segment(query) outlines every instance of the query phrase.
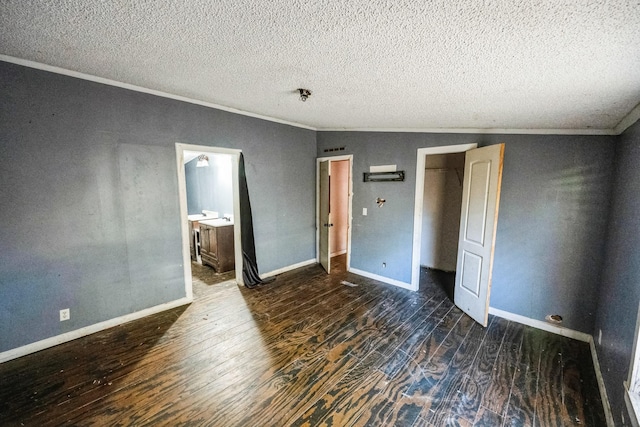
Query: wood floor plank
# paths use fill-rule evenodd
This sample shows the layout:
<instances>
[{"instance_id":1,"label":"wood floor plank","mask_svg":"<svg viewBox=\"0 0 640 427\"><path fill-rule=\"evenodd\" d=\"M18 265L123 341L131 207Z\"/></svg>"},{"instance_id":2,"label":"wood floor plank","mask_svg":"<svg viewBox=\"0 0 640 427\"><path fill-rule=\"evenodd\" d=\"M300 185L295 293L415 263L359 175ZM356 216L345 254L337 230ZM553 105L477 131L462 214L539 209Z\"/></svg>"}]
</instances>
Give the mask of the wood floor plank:
<instances>
[{"instance_id":1,"label":"wood floor plank","mask_svg":"<svg viewBox=\"0 0 640 427\"><path fill-rule=\"evenodd\" d=\"M139 366L131 366L136 369L116 370L99 378L97 383L84 382L83 387L77 387L66 395L69 400L82 395L77 401L76 405L80 402L90 403L98 397L104 396L104 391L98 388L108 385L111 390L116 391L120 388L146 380L150 380L149 374L143 368L147 365L155 365L157 375L170 367L175 367L177 362L187 364L196 364L202 358L207 365L212 362L206 354L207 351L213 351L217 347L227 349L233 348L232 344L241 345L247 340L257 336L257 328L253 325L246 323L241 323L234 327L227 325L212 336L206 335L200 337L205 339L198 342L192 342L184 346L183 351L178 354L179 360L175 360L169 356L176 356L175 349L171 351L163 351L160 347L153 357L147 357L142 360ZM165 380L161 377L157 380L161 382Z\"/></svg>"},{"instance_id":2,"label":"wood floor plank","mask_svg":"<svg viewBox=\"0 0 640 427\"><path fill-rule=\"evenodd\" d=\"M237 331L232 328L232 329L227 330L227 333L232 335L237 333L239 331ZM186 355L181 356L184 358ZM221 340L216 340L219 341Z\"/></svg>"},{"instance_id":3,"label":"wood floor plank","mask_svg":"<svg viewBox=\"0 0 640 427\"><path fill-rule=\"evenodd\" d=\"M369 398L370 402L356 413L358 420L356 424L364 423L371 425L382 423L389 414L398 392L402 393L413 381L413 374L406 371L401 373L407 377L402 382L389 378L389 375L400 374L401 363L397 363L395 367L388 369L377 367L386 375L380 376L378 372L374 376L377 380L370 386L371 390ZM423 319L417 324L413 333L408 335L405 340L387 359L403 360L412 357L407 355L408 351L418 351L420 346L437 326L447 317L452 308L451 304L445 304L436 300L437 305L432 312L436 316ZM391 398L384 397L380 399L382 391L395 396ZM416 360L412 360L414 369L420 369ZM353 402L347 401L342 405L353 406ZM385 362L384 367L389 367L390 362ZM387 386L391 384L398 385L394 387ZM401 355L399 359L395 355ZM387 354L390 350L386 348Z\"/></svg>"},{"instance_id":4,"label":"wood floor plank","mask_svg":"<svg viewBox=\"0 0 640 427\"><path fill-rule=\"evenodd\" d=\"M319 360L317 367L313 365L306 369L303 375L288 382L287 387L293 393L303 393L311 398L315 395L318 399L324 394L342 377L347 374L363 359L374 350L378 342L382 341L398 325L401 318L406 317L405 309L413 305L414 295L407 295L396 299L386 301L380 305L381 311L380 316L374 316L374 322L355 322L356 329L347 341L328 342L324 344L327 352L324 359ZM260 419L260 414L266 412L272 413L279 412L284 416L288 413L298 413L305 404L296 402L294 405L277 402L274 406L273 400L265 399L269 404L263 406L263 412L258 411L257 415ZM264 396L272 396L271 392L265 391ZM306 379L312 379L313 385ZM301 387L298 392L297 387Z\"/></svg>"},{"instance_id":5,"label":"wood floor plank","mask_svg":"<svg viewBox=\"0 0 640 427\"><path fill-rule=\"evenodd\" d=\"M447 318L453 307L451 303L441 302L432 313L432 315L426 318L418 324L412 332L397 348L391 349L386 349L385 356L389 356L387 362L379 368L387 375L394 377L409 364L413 367L408 374L412 378L411 383L415 379L422 375L417 356L423 348L423 344L433 331L440 323L442 319Z\"/></svg>"},{"instance_id":6,"label":"wood floor plank","mask_svg":"<svg viewBox=\"0 0 640 427\"><path fill-rule=\"evenodd\" d=\"M185 389L172 389L172 394L165 393L163 399L169 402L173 401L173 395L180 396L185 393L207 386L211 381L211 376L218 382L217 386L235 382L222 380L226 377L217 375L229 374L223 368L231 363L236 369L251 363L256 370L261 366L261 359L265 358L269 360L275 359L285 363L292 357L296 357L295 353L291 354L291 349L298 349L298 351L305 351L305 349L295 345L296 338L294 334L288 334L286 328L283 334L277 326L270 330L271 323L266 323L260 331L256 330L256 334L248 337L242 337L241 342L247 344L240 351L244 350L254 342L258 341L269 342L274 341L274 351L269 354L262 354L253 346L250 357L245 360L229 353L226 347L221 350L211 349L211 353L219 356L217 361L204 358L204 365L216 368L212 373L206 369L201 371L197 380L184 385ZM140 413L143 408L153 409L150 403L139 402L136 406L135 411ZM162 375L158 375L158 381L163 382L165 388L174 384ZM194 366L193 360L185 360L186 370ZM161 403L162 399L153 398L150 402L156 404ZM176 380L189 375L179 373L175 376ZM135 387L130 392L133 396L138 392ZM146 379L146 384L153 383L153 379ZM306 317L303 319L313 321L313 317ZM292 328L299 327L298 322ZM266 367L272 366L272 360ZM109 406L104 410L109 411ZM359 302L355 299L354 303ZM290 336L294 338L289 340ZM288 342L288 345L282 344ZM349 308L348 304L345 308Z\"/></svg>"},{"instance_id":7,"label":"wood floor plank","mask_svg":"<svg viewBox=\"0 0 640 427\"><path fill-rule=\"evenodd\" d=\"M373 368L383 357L379 352L373 352L364 360L360 362L310 407L297 417L294 415L293 420L290 425L296 427L307 426L335 425L340 426L353 424L367 405L371 398L372 389L371 385L381 379L385 375Z\"/></svg>"},{"instance_id":8,"label":"wood floor plank","mask_svg":"<svg viewBox=\"0 0 640 427\"><path fill-rule=\"evenodd\" d=\"M483 361L479 359L479 354L483 348L482 354L486 356L485 345L492 347L496 345L495 340L495 330L503 331L503 323L494 325L499 319L491 315L487 329L482 329L477 326L471 330L459 349L449 368L448 378L441 388L440 396L435 399L431 407L425 409L422 416L432 423L443 423L442 417L450 413L454 416L462 419L473 420L480 405L484 390L484 384L473 378L477 373L478 366L483 366ZM489 332L494 334L487 339Z\"/></svg>"},{"instance_id":9,"label":"wood floor plank","mask_svg":"<svg viewBox=\"0 0 640 427\"><path fill-rule=\"evenodd\" d=\"M134 321L0 365L0 425L156 426L161 425L235 426L259 425L412 426L476 425L562 425L603 426L604 414L588 345L492 316L486 329L470 321L447 297L454 277L449 273L421 270L420 292L412 292L348 273L344 256L335 259L335 274L328 275L318 266L309 266L279 275L275 282L249 290L230 281L234 273L217 274L208 268L193 263L194 303ZM354 287L342 285L343 279L358 285Z\"/></svg>"},{"instance_id":10,"label":"wood floor plank","mask_svg":"<svg viewBox=\"0 0 640 427\"><path fill-rule=\"evenodd\" d=\"M387 417L381 425L406 426L406 427L413 426L419 419L420 414L424 408L425 404L429 404L428 399L403 396L392 408Z\"/></svg>"},{"instance_id":11,"label":"wood floor plank","mask_svg":"<svg viewBox=\"0 0 640 427\"><path fill-rule=\"evenodd\" d=\"M448 371L457 352L475 322L468 316L461 314L457 323L452 327L450 332L444 339L428 361L421 366L424 378L416 382L423 385L427 384L431 387L437 386L440 381L444 378ZM410 388L409 393L412 393Z\"/></svg>"},{"instance_id":12,"label":"wood floor plank","mask_svg":"<svg viewBox=\"0 0 640 427\"><path fill-rule=\"evenodd\" d=\"M571 403L572 407L568 409L570 416L579 418L582 412L584 419L584 424L589 425L605 425L606 421L604 413L604 409L594 368L591 350L589 344L567 338L562 339L563 357L563 389L565 392L565 399L568 393L573 400ZM579 385L580 393L576 393Z\"/></svg>"},{"instance_id":13,"label":"wood floor plank","mask_svg":"<svg viewBox=\"0 0 640 427\"><path fill-rule=\"evenodd\" d=\"M436 421L436 423L430 422L423 418L419 417L413 427L473 427L473 422L463 418L456 414L444 414L441 420Z\"/></svg>"},{"instance_id":14,"label":"wood floor plank","mask_svg":"<svg viewBox=\"0 0 640 427\"><path fill-rule=\"evenodd\" d=\"M546 381L538 381L538 390L536 402L535 419L535 425L554 427L559 427L573 425L569 418L564 405L562 394L561 385Z\"/></svg>"},{"instance_id":15,"label":"wood floor plank","mask_svg":"<svg viewBox=\"0 0 640 427\"><path fill-rule=\"evenodd\" d=\"M509 321L499 352L493 367L489 384L483 395L481 406L489 410L502 416L506 413L514 378L517 370L519 366L518 362L523 334L523 330L522 326Z\"/></svg>"},{"instance_id":16,"label":"wood floor plank","mask_svg":"<svg viewBox=\"0 0 640 427\"><path fill-rule=\"evenodd\" d=\"M298 352L293 362L285 366L275 365L255 380L256 384L251 387L250 393L259 403L247 409L233 404L238 397L232 396L220 405L227 409L212 416L211 422L216 423L228 422L242 424L241 419L248 417L262 418L265 412L275 413L285 409L288 393L297 394L322 393L322 387L330 386L334 376L343 373L355 363L355 358L346 357L355 347L368 345L365 339L368 333L374 332L370 327L376 318L392 312L410 301L410 296L406 295L391 299L387 299L371 308L369 315L354 319L325 340ZM196 415L199 411L206 412L210 409L208 399L198 400L190 404L189 412ZM273 418L271 413L263 418Z\"/></svg>"},{"instance_id":17,"label":"wood floor plank","mask_svg":"<svg viewBox=\"0 0 640 427\"><path fill-rule=\"evenodd\" d=\"M468 395L464 394L464 388L465 380L470 372L469 370L473 363L484 338L486 332L474 323L458 347L454 355L445 366L438 367L439 375L439 380L430 391L432 398L431 406L423 410L421 417L435 425L443 425L449 422L448 419L464 419L473 420L478 405L469 406L470 400ZM478 398L471 401L477 402Z\"/></svg>"},{"instance_id":18,"label":"wood floor plank","mask_svg":"<svg viewBox=\"0 0 640 427\"><path fill-rule=\"evenodd\" d=\"M504 421L502 416L486 408L481 406L479 410L475 420L473 424L474 427L491 427L502 426Z\"/></svg>"},{"instance_id":19,"label":"wood floor plank","mask_svg":"<svg viewBox=\"0 0 640 427\"><path fill-rule=\"evenodd\" d=\"M386 365L387 353L397 348L400 343L414 342L416 334L420 334L424 323L442 304L442 300L438 298L431 298L425 304L414 311L407 320L403 322L394 331L379 338L375 346L375 350L371 352L322 397L309 408L294 421L293 425L305 425L309 423L313 425L318 425L337 422L341 425L351 422L359 416L364 403L370 400L371 396L367 395L354 394L352 390L369 389L368 383L374 382L381 377L381 373L372 371Z\"/></svg>"},{"instance_id":20,"label":"wood floor plank","mask_svg":"<svg viewBox=\"0 0 640 427\"><path fill-rule=\"evenodd\" d=\"M426 379L424 368L431 359L450 332L463 316L461 312L450 308L442 318L435 326L423 342L416 346L412 346L414 353L407 353L405 369L399 370L390 370L389 374L394 376L375 385L376 396L372 400L371 410L361 415L355 425L365 425L383 419L387 422L400 422L405 423L416 420L423 408L432 406L434 399L432 391L416 387L412 391L411 387L419 381ZM387 386L390 381L393 387Z\"/></svg>"},{"instance_id":21,"label":"wood floor plank","mask_svg":"<svg viewBox=\"0 0 640 427\"><path fill-rule=\"evenodd\" d=\"M507 425L512 426L533 426L535 417L535 410L537 402L537 384L538 386L537 376L529 371L528 365L520 365L515 372L510 398L506 412Z\"/></svg>"},{"instance_id":22,"label":"wood floor plank","mask_svg":"<svg viewBox=\"0 0 640 427\"><path fill-rule=\"evenodd\" d=\"M538 380L538 385L535 418L537 424L549 426L554 426L571 425L569 417L564 404L562 385L562 377L563 373L562 364L562 344L560 336L545 334L539 341L540 349L540 361L537 372Z\"/></svg>"},{"instance_id":23,"label":"wood floor plank","mask_svg":"<svg viewBox=\"0 0 640 427\"><path fill-rule=\"evenodd\" d=\"M585 412L583 403L585 399L583 397L584 390L582 389L582 385L579 365L576 360L563 353L562 393L565 406L569 417L574 425L582 425L587 419Z\"/></svg>"}]
</instances>

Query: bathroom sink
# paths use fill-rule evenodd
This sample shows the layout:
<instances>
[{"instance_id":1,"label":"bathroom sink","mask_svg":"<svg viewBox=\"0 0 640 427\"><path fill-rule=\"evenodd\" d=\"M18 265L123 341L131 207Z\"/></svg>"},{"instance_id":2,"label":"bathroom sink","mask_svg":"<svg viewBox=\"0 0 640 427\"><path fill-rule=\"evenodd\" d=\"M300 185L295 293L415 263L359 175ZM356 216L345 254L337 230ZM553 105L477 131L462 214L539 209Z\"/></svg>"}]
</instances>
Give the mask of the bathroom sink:
<instances>
[{"instance_id":1,"label":"bathroom sink","mask_svg":"<svg viewBox=\"0 0 640 427\"><path fill-rule=\"evenodd\" d=\"M213 226L217 226L234 225L233 221L227 221L226 219L222 218L218 218L214 219L211 219L199 220L200 223L207 225Z\"/></svg>"},{"instance_id":2,"label":"bathroom sink","mask_svg":"<svg viewBox=\"0 0 640 427\"><path fill-rule=\"evenodd\" d=\"M202 214L191 214L193 215L188 215L188 220L193 221L199 221L207 218L208 217Z\"/></svg>"}]
</instances>

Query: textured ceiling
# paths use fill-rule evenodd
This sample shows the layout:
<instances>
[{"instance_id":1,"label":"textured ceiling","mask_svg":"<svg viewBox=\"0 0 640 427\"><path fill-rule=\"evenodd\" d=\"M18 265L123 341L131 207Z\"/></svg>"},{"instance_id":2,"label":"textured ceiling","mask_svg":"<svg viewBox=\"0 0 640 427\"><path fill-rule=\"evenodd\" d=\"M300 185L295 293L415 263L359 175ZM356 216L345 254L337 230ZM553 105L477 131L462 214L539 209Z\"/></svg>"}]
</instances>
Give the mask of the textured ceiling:
<instances>
[{"instance_id":1,"label":"textured ceiling","mask_svg":"<svg viewBox=\"0 0 640 427\"><path fill-rule=\"evenodd\" d=\"M613 129L640 101L640 1L552 0L339 0L219 0L161 1L139 0L0 0L0 54L58 67L318 129ZM305 104L293 92L298 87L310 88L313 94Z\"/></svg>"}]
</instances>

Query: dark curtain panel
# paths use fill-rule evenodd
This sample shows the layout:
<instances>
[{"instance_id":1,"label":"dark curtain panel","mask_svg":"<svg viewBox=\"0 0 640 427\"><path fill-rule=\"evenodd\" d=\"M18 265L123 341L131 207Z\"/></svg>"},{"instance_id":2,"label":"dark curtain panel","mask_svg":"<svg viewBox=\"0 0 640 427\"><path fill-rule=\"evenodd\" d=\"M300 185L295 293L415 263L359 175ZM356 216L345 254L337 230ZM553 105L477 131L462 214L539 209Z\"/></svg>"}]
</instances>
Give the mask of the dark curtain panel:
<instances>
[{"instance_id":1,"label":"dark curtain panel","mask_svg":"<svg viewBox=\"0 0 640 427\"><path fill-rule=\"evenodd\" d=\"M276 278L261 279L259 276L255 248L255 244L252 219L252 214L247 184L244 162L244 156L240 152L239 167L239 185L241 233L241 239L243 259L243 279L246 287L251 288L263 284L272 282Z\"/></svg>"}]
</instances>

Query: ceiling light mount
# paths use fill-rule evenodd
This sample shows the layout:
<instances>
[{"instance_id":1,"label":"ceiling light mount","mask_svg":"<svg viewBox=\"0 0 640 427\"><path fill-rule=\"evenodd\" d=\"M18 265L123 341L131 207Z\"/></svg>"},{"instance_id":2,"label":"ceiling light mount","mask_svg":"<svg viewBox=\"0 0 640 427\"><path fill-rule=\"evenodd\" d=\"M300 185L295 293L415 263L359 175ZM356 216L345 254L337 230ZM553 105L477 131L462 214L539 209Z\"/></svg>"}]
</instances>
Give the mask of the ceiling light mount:
<instances>
[{"instance_id":1,"label":"ceiling light mount","mask_svg":"<svg viewBox=\"0 0 640 427\"><path fill-rule=\"evenodd\" d=\"M209 160L208 156L202 154L198 156L197 161L196 167L208 167L209 165Z\"/></svg>"},{"instance_id":2,"label":"ceiling light mount","mask_svg":"<svg viewBox=\"0 0 640 427\"><path fill-rule=\"evenodd\" d=\"M302 102L306 102L306 100L310 97L312 92L310 90L302 88L297 89L297 90L299 93L300 99Z\"/></svg>"}]
</instances>

